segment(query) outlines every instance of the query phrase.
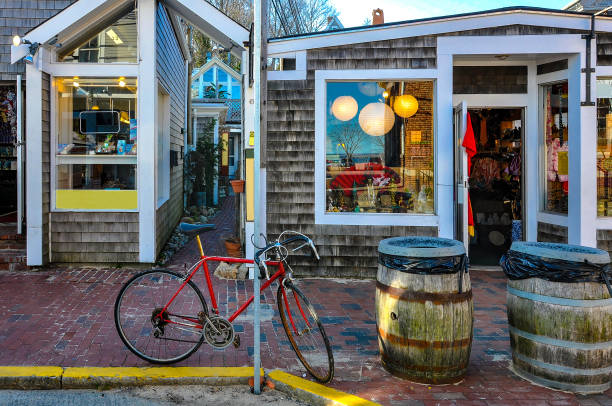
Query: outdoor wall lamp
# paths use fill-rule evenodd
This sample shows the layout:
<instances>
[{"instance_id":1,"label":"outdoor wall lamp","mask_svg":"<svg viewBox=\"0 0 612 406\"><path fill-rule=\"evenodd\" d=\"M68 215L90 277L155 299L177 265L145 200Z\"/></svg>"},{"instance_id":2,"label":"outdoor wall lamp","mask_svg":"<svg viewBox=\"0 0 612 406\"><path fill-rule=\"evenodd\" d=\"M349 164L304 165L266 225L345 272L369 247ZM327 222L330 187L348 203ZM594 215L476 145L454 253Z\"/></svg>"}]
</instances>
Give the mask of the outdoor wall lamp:
<instances>
[{"instance_id":1,"label":"outdoor wall lamp","mask_svg":"<svg viewBox=\"0 0 612 406\"><path fill-rule=\"evenodd\" d=\"M12 42L15 47L19 46L23 44L29 45L29 54L24 57L23 59L25 63L32 64L34 56L38 50L40 44L36 42L33 43L28 40L21 37L17 35L15 35Z\"/></svg>"}]
</instances>

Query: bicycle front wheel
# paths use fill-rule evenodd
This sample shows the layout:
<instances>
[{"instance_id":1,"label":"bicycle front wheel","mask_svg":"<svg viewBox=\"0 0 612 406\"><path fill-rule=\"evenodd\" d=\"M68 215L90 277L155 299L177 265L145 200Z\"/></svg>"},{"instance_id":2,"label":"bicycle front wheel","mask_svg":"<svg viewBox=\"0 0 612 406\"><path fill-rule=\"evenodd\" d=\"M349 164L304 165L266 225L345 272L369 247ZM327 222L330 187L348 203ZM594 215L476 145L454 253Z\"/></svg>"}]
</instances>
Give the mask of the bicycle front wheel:
<instances>
[{"instance_id":1,"label":"bicycle front wheel","mask_svg":"<svg viewBox=\"0 0 612 406\"><path fill-rule=\"evenodd\" d=\"M299 289L290 282L280 283L277 293L277 302L283 326L293 349L300 360L309 373L319 382L326 383L332 380L334 373L334 361L331 346L322 324L311 303Z\"/></svg>"},{"instance_id":2,"label":"bicycle front wheel","mask_svg":"<svg viewBox=\"0 0 612 406\"><path fill-rule=\"evenodd\" d=\"M124 344L137 356L152 363L167 364L183 360L197 350L203 342L202 321L208 313L206 304L200 291L194 283L190 281L179 291L184 282L183 278L175 272L164 270L154 270L141 273L130 279L122 288L116 300L114 312L116 328ZM175 294L177 294L165 311L162 311Z\"/></svg>"}]
</instances>

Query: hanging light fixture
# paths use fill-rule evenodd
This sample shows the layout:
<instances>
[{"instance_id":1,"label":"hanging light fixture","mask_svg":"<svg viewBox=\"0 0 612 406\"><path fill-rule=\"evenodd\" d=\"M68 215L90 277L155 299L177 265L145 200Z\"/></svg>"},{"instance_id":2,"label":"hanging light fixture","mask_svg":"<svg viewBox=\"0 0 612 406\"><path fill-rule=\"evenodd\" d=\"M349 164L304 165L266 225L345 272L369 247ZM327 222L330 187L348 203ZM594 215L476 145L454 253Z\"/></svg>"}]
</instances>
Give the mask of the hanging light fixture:
<instances>
[{"instance_id":1,"label":"hanging light fixture","mask_svg":"<svg viewBox=\"0 0 612 406\"><path fill-rule=\"evenodd\" d=\"M393 128L395 121L395 115L391 107L383 103L376 102L367 104L361 111L359 115L359 122L360 126L364 132L372 136L381 136L386 134Z\"/></svg>"},{"instance_id":2,"label":"hanging light fixture","mask_svg":"<svg viewBox=\"0 0 612 406\"><path fill-rule=\"evenodd\" d=\"M334 100L331 109L332 113L338 120L343 121L347 121L352 119L357 114L358 106L357 101L351 96L340 96Z\"/></svg>"},{"instance_id":3,"label":"hanging light fixture","mask_svg":"<svg viewBox=\"0 0 612 406\"><path fill-rule=\"evenodd\" d=\"M396 114L404 118L408 118L412 116L417 112L418 108L418 101L414 96L410 95L402 95L395 98L395 100L393 104L393 108Z\"/></svg>"}]
</instances>

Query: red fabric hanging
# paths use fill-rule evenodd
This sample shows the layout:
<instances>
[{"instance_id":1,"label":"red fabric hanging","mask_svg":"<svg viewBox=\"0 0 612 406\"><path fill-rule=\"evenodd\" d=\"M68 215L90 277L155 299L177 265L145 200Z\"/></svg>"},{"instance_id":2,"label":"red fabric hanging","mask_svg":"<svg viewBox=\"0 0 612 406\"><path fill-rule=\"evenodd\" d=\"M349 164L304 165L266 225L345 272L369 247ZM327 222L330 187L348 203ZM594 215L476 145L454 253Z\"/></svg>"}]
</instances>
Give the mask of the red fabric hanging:
<instances>
[{"instance_id":1,"label":"red fabric hanging","mask_svg":"<svg viewBox=\"0 0 612 406\"><path fill-rule=\"evenodd\" d=\"M466 132L463 139L462 144L466 151L468 164L468 177L470 176L472 163L471 161L473 156L477 153L476 146L476 142L472 126L471 119L469 112L467 114L467 119ZM472 237L475 235L473 214L469 191L468 189L468 231L470 236Z\"/></svg>"}]
</instances>

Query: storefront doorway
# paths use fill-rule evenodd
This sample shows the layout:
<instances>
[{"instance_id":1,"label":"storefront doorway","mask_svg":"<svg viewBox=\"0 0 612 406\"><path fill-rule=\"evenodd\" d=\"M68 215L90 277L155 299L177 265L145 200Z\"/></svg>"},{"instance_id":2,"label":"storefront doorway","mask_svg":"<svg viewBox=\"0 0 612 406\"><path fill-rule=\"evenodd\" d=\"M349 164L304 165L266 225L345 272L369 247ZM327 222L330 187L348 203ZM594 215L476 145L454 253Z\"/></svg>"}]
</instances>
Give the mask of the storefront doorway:
<instances>
[{"instance_id":1,"label":"storefront doorway","mask_svg":"<svg viewBox=\"0 0 612 406\"><path fill-rule=\"evenodd\" d=\"M17 105L16 90L14 85L6 85L0 84L0 197L0 225L13 224L17 223L17 150L16 146L17 136Z\"/></svg>"},{"instance_id":2,"label":"storefront doorway","mask_svg":"<svg viewBox=\"0 0 612 406\"><path fill-rule=\"evenodd\" d=\"M471 202L474 224L474 235L469 237L469 254L471 265L497 265L501 257L509 248L513 240L523 240L524 227L523 204L524 187L523 182L523 164L524 160L523 135L524 109L520 108L468 108L475 139L477 153L472 157L469 181L469 194Z\"/></svg>"}]
</instances>

